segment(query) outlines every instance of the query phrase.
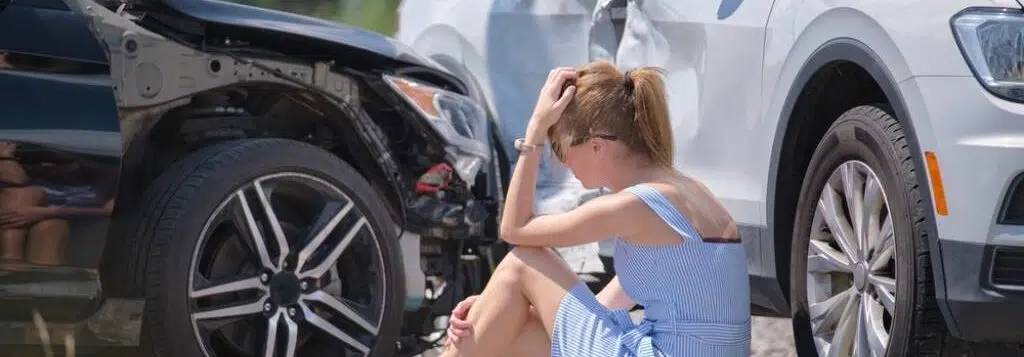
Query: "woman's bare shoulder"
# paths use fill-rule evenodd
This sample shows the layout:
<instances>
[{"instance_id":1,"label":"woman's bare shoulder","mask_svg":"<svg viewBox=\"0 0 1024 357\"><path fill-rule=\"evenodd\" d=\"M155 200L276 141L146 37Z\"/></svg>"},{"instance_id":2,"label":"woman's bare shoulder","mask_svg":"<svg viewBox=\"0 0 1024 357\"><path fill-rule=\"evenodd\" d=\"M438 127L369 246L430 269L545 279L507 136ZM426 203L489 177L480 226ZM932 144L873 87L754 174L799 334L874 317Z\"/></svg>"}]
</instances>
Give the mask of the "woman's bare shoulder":
<instances>
[{"instance_id":1,"label":"woman's bare shoulder","mask_svg":"<svg viewBox=\"0 0 1024 357\"><path fill-rule=\"evenodd\" d=\"M695 178L687 176L681 176L677 182L652 184L654 188L658 190L688 219L704 240L713 241L732 241L740 239L736 223L728 211L707 185Z\"/></svg>"}]
</instances>

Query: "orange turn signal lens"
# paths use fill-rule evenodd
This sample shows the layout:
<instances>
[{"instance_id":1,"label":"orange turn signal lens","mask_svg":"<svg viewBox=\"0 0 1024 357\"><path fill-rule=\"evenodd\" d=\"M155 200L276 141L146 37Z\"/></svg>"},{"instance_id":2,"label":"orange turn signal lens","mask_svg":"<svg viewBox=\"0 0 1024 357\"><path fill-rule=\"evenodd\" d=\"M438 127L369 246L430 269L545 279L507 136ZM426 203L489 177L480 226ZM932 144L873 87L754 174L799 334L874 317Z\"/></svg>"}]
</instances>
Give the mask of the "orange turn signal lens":
<instances>
[{"instance_id":1,"label":"orange turn signal lens","mask_svg":"<svg viewBox=\"0 0 1024 357\"><path fill-rule=\"evenodd\" d=\"M934 152L926 151L925 154L927 169L931 181L933 198L934 203L937 214L941 216L949 216L948 207L946 197L944 191L944 187L940 170L938 159Z\"/></svg>"}]
</instances>

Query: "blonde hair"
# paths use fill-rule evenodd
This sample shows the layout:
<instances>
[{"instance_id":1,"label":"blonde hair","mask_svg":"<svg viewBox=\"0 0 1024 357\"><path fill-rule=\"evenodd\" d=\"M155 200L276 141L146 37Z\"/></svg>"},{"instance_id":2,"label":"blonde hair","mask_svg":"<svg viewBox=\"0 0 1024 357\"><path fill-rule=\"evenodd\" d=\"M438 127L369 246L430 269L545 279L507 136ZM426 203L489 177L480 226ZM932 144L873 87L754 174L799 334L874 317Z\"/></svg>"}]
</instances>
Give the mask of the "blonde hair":
<instances>
[{"instance_id":1,"label":"blonde hair","mask_svg":"<svg viewBox=\"0 0 1024 357\"><path fill-rule=\"evenodd\" d=\"M549 130L548 135L554 152L560 160L564 161L566 149L584 142L592 137L600 137L619 141L634 153L646 158L656 165L670 168L673 164L673 142L664 82L661 69L654 67L641 67L624 73L608 62L600 61L586 64L578 69L574 83L576 87L575 95L567 107L561 119Z\"/></svg>"}]
</instances>

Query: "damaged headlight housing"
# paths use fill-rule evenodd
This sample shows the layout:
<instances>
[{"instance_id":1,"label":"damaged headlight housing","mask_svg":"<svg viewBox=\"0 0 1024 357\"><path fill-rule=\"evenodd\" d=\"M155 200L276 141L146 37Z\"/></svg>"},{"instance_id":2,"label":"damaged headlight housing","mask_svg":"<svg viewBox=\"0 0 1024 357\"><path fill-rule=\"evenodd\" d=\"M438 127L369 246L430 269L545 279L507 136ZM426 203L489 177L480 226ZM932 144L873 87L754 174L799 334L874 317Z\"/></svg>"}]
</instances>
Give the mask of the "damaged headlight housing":
<instances>
[{"instance_id":1,"label":"damaged headlight housing","mask_svg":"<svg viewBox=\"0 0 1024 357\"><path fill-rule=\"evenodd\" d=\"M984 87L996 96L1013 101L1024 102L1024 14L1018 9L968 9L957 14L950 21L957 42L972 71Z\"/></svg>"},{"instance_id":2,"label":"damaged headlight housing","mask_svg":"<svg viewBox=\"0 0 1024 357\"><path fill-rule=\"evenodd\" d=\"M439 88L409 78L387 75L382 78L413 107L417 110L447 142L446 150L453 160L453 168L463 181L472 185L478 172L489 160L491 151L489 147L486 112L482 106L469 97Z\"/></svg>"}]
</instances>

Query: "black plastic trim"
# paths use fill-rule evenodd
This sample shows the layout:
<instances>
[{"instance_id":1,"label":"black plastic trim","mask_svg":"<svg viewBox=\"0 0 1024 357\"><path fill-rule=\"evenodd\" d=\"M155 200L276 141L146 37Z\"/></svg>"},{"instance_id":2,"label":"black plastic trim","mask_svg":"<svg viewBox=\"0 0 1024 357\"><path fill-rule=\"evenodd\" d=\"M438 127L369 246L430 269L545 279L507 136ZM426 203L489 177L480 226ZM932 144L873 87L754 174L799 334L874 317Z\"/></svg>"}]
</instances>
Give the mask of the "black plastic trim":
<instances>
[{"instance_id":1,"label":"black plastic trim","mask_svg":"<svg viewBox=\"0 0 1024 357\"><path fill-rule=\"evenodd\" d=\"M1024 329L1007 328L1007 326L1019 326L1024 319L1024 292L998 288L990 283L991 264L994 250L1000 247L987 244L948 240L940 240L939 244L943 246L942 259L952 263L945 266L946 274L949 278L947 295L939 299L942 306L948 306L950 316L947 319L950 330L955 337L971 341L1019 343L1024 340Z\"/></svg>"},{"instance_id":2,"label":"black plastic trim","mask_svg":"<svg viewBox=\"0 0 1024 357\"><path fill-rule=\"evenodd\" d=\"M1009 247L1005 246L989 246L985 248L984 266L987 268L982 278L982 283L984 288L1002 293L1013 294L1019 294L1024 295L1024 285L1011 285L999 284L995 282L995 266L997 255L1000 251L1024 253L1024 247L1019 247L1013 246Z\"/></svg>"},{"instance_id":3,"label":"black plastic trim","mask_svg":"<svg viewBox=\"0 0 1024 357\"><path fill-rule=\"evenodd\" d=\"M1010 212L1012 208L1016 208L1018 206L1024 206L1024 200L1018 201L1012 200L1019 195L1024 197L1024 172L1022 172L1013 179L1005 192L1000 209L999 215L997 220L998 224L1011 225L1024 225L1024 214L1016 218L1007 216ZM1024 211L1024 207L1017 208Z\"/></svg>"}]
</instances>

